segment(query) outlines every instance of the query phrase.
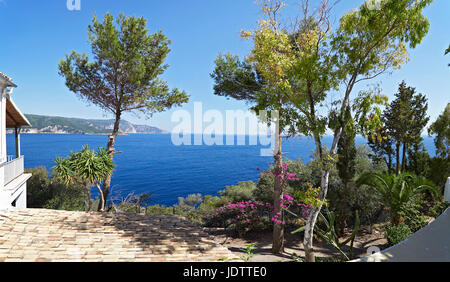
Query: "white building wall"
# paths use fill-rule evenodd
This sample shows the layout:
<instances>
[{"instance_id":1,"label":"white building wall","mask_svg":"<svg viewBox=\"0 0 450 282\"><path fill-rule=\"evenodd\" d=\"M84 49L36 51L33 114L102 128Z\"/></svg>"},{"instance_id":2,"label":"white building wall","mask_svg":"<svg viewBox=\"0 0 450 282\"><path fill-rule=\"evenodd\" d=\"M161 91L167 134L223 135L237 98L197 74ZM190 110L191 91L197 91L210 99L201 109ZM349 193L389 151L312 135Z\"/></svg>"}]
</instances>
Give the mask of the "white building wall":
<instances>
[{"instance_id":1,"label":"white building wall","mask_svg":"<svg viewBox=\"0 0 450 282\"><path fill-rule=\"evenodd\" d=\"M5 162L7 157L6 154L6 135L3 134L3 127L6 127L6 89L5 85L1 84L0 80L0 165ZM8 208L10 206L9 197L8 193L4 190L4 167L0 166L0 209Z\"/></svg>"},{"instance_id":2,"label":"white building wall","mask_svg":"<svg viewBox=\"0 0 450 282\"><path fill-rule=\"evenodd\" d=\"M27 207L27 198L26 181L20 188L21 191L22 189L22 192L18 197L16 200L16 208L22 209L26 209Z\"/></svg>"},{"instance_id":3,"label":"white building wall","mask_svg":"<svg viewBox=\"0 0 450 282\"><path fill-rule=\"evenodd\" d=\"M7 89L5 85L0 85L0 137L0 163L2 163L6 162L7 158L6 145L6 95Z\"/></svg>"},{"instance_id":4,"label":"white building wall","mask_svg":"<svg viewBox=\"0 0 450 282\"><path fill-rule=\"evenodd\" d=\"M27 207L26 186L26 180L32 175L28 174L24 174L20 175L17 179L9 183L5 186L5 165L7 161L6 131L6 107L7 97L11 92L0 78L0 209L8 209L13 207L12 205L14 201L16 208L24 209Z\"/></svg>"}]
</instances>

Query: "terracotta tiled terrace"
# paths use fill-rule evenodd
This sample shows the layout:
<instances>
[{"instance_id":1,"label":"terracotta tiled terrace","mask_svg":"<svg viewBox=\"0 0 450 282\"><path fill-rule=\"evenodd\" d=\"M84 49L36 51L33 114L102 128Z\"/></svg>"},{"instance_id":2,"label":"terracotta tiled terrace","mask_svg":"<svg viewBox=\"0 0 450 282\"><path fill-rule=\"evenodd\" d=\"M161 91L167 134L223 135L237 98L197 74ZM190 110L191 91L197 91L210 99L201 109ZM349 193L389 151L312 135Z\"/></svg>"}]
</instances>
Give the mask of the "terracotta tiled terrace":
<instances>
[{"instance_id":1,"label":"terracotta tiled terrace","mask_svg":"<svg viewBox=\"0 0 450 282\"><path fill-rule=\"evenodd\" d=\"M35 209L0 211L0 262L94 262L193 262L202 261L215 262L225 258L232 260L239 259L226 248L217 243L208 235L181 216L164 215L152 216L137 214L88 213Z\"/></svg>"}]
</instances>

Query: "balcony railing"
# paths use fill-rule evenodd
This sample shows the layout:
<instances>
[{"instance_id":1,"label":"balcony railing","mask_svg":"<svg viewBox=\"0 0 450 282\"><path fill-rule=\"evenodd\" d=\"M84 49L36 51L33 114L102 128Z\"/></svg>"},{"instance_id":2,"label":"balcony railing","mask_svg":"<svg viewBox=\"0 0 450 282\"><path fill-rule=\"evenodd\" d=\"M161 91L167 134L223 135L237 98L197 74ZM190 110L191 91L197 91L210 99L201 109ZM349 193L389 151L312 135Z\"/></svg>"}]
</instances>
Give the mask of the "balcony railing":
<instances>
[{"instance_id":1,"label":"balcony railing","mask_svg":"<svg viewBox=\"0 0 450 282\"><path fill-rule=\"evenodd\" d=\"M6 185L24 173L24 158L22 155L21 157L11 160L10 161L8 157L8 162L3 165L4 169L4 184Z\"/></svg>"}]
</instances>

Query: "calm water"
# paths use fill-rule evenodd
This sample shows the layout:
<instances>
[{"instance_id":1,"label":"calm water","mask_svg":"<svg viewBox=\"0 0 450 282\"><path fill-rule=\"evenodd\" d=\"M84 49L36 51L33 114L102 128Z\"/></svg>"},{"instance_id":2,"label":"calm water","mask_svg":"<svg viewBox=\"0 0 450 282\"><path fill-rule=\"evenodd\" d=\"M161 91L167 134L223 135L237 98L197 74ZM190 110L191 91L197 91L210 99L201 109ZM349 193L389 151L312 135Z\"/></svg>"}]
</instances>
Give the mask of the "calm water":
<instances>
[{"instance_id":1,"label":"calm water","mask_svg":"<svg viewBox=\"0 0 450 282\"><path fill-rule=\"evenodd\" d=\"M177 202L178 197L183 197L193 193L200 193L204 195L215 195L227 185L235 185L240 181L257 180L259 173L257 169L267 169L272 161L272 157L260 157L261 146L173 146L170 135L127 135L117 137L116 148L122 153L115 156L116 170L112 179L113 197L124 197L130 193L138 194L148 192L153 194L153 203L158 204L171 205ZM25 168L31 168L44 165L50 171L56 157L67 157L71 151L78 151L87 143L91 148L106 147L107 136L97 135L29 135L23 134L21 138L21 150L25 158ZM313 141L308 138L292 138L284 141L283 150L287 153L286 157L292 159L301 158L304 162L308 162L315 147ZM15 150L14 139L13 135L8 135L7 140L8 151L12 156ZM434 154L434 146L432 138L425 138L425 146L430 154ZM323 141L330 146L332 139L326 136ZM356 144L361 144L365 143L362 138L358 138Z\"/></svg>"}]
</instances>

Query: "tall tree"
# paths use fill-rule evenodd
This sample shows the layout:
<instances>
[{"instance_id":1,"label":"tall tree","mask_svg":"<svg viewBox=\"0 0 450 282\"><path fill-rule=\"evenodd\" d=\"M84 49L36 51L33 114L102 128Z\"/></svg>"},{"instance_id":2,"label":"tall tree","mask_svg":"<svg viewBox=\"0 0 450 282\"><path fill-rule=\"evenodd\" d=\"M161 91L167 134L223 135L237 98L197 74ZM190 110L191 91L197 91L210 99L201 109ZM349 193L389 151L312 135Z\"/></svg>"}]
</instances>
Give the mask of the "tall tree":
<instances>
[{"instance_id":1,"label":"tall tree","mask_svg":"<svg viewBox=\"0 0 450 282\"><path fill-rule=\"evenodd\" d=\"M450 157L450 103L448 103L444 111L430 127L428 131L429 135L436 135L434 140L436 148L436 152L440 157L445 159Z\"/></svg>"},{"instance_id":2,"label":"tall tree","mask_svg":"<svg viewBox=\"0 0 450 282\"><path fill-rule=\"evenodd\" d=\"M415 88L407 87L404 81L400 85L396 98L385 110L384 115L387 128L390 136L394 139L396 156L396 173L398 174L406 168L408 150L414 146L418 147L423 141L421 134L429 120L427 113L428 106L427 99L423 94L417 94ZM402 156L400 156L400 151L402 151Z\"/></svg>"},{"instance_id":3,"label":"tall tree","mask_svg":"<svg viewBox=\"0 0 450 282\"><path fill-rule=\"evenodd\" d=\"M338 144L338 148L337 152L338 154L337 169L338 167L339 176L343 182L345 187L347 187L349 182L351 182L355 175L356 171L355 164L357 151L355 145L355 136L353 132L349 130L346 130L340 140Z\"/></svg>"},{"instance_id":4,"label":"tall tree","mask_svg":"<svg viewBox=\"0 0 450 282\"><path fill-rule=\"evenodd\" d=\"M336 161L337 147L344 130L349 123L354 123L357 132L364 133L371 129L381 127L381 110L375 105L385 103L385 98L378 93L364 92L352 101L351 96L356 83L374 78L393 69L398 69L408 58L406 48L407 42L412 49L419 43L428 31L428 22L421 12L432 0L388 0L381 2L378 9L373 9L370 5L364 4L358 9L346 14L341 20L339 29L333 34L328 17L330 9L328 1L324 0L311 16L308 0L303 3L303 14L295 24L295 30L289 33L285 29L270 27L261 29L266 36L254 36L254 42L260 49L253 50L250 57L257 67L253 78L261 77L265 84L282 86L276 93L286 96L290 115L290 130L303 135L312 136L316 144L316 149L321 167L321 183L318 202L323 204L326 198L331 165ZM307 261L314 261L313 232L322 204L313 207L305 227L304 245ZM324 106L329 90L336 89L343 84L345 88L341 99L333 100L331 111ZM333 141L330 150L325 150L321 140L328 126L333 132ZM242 80L251 76L242 74L230 76ZM275 101L271 95L261 96L256 92L256 102L261 97L271 97ZM274 84L270 79L276 77L281 84ZM260 21L264 25L268 25L272 21ZM282 44L273 46L274 41ZM278 2L274 0L265 3Z\"/></svg>"},{"instance_id":5,"label":"tall tree","mask_svg":"<svg viewBox=\"0 0 450 282\"><path fill-rule=\"evenodd\" d=\"M349 193L349 184L355 176L356 172L356 164L357 150L355 144L355 138L354 129L350 127L347 127L344 132L338 144L337 155L338 153L338 159L336 165L338 172L340 178L343 183L341 194L342 202L347 204L347 196ZM350 206L344 205L337 214L336 217L337 230L336 230L339 235L343 235L347 222L347 218L351 216L350 212Z\"/></svg>"},{"instance_id":6,"label":"tall tree","mask_svg":"<svg viewBox=\"0 0 450 282\"><path fill-rule=\"evenodd\" d=\"M108 12L101 23L95 15L88 28L89 38L93 58L91 62L86 54L80 54L74 51L59 63L59 74L65 78L66 86L84 100L99 107L106 112L112 114L116 120L107 144L107 150L112 160L115 152L114 147L122 115L126 112L140 112L150 117L154 114L188 102L188 96L184 91L180 91L176 88L170 90L166 82L159 78L169 66L163 62L170 51L169 47L170 41L161 31L150 35L146 27L147 22L145 18L126 17L122 14L115 20ZM111 176L108 176L103 183L103 193L106 201L110 190Z\"/></svg>"},{"instance_id":7,"label":"tall tree","mask_svg":"<svg viewBox=\"0 0 450 282\"><path fill-rule=\"evenodd\" d=\"M372 79L391 70L400 68L408 59L406 44L413 48L419 44L428 31L429 25L428 21L422 14L423 9L433 1L431 0L391 0L381 1L375 10L370 0L357 9L353 10L342 17L340 21L340 25L335 34L331 36L331 48L335 56L332 60L335 64L338 71L339 84L344 85L344 92L341 99L334 102L334 107L329 115L328 126L334 133L329 155L322 157L322 178L319 199L322 203L326 199L331 164L335 161L337 145L348 122L356 123L357 129L363 133L371 129L381 127L380 112L379 107L371 107L375 104L382 102L383 98L379 94L369 95L362 93L352 104L351 95L355 86L359 82ZM315 225L322 206L317 207L313 208L306 224L304 242L306 257L307 261L314 261L313 234ZM347 113L350 106L355 113L353 117ZM311 38L320 38L318 35ZM309 81L306 76L304 81ZM311 125L318 123L314 121Z\"/></svg>"},{"instance_id":8,"label":"tall tree","mask_svg":"<svg viewBox=\"0 0 450 282\"><path fill-rule=\"evenodd\" d=\"M372 151L374 155L371 156L373 160L384 160L386 166L389 173L393 173L393 157L395 153L395 150L393 146L395 140L390 136L386 127L386 117L382 114L381 121L383 126L374 132L371 133L371 137L368 140L368 144Z\"/></svg>"},{"instance_id":9,"label":"tall tree","mask_svg":"<svg viewBox=\"0 0 450 282\"><path fill-rule=\"evenodd\" d=\"M261 3L265 19L259 22L259 27L253 31L243 31L241 36L253 40L254 45L250 55L241 62L238 57L228 54L220 55L215 62L217 66L211 76L215 81L214 91L216 95L234 98L240 100L244 100L252 105L251 109L258 115L261 111L272 112L269 121L276 122L276 143L274 153L274 176L282 175L283 166L282 135L286 128L291 122L295 113L289 103L288 97L290 89L288 77L291 64L291 60L282 55L290 52L288 43L289 37L280 27L278 20L279 13L284 5L280 0L265 0ZM281 253L284 249L284 227L280 219L274 223L273 243L272 250L275 253ZM282 217L282 209L281 204L284 188L283 180L279 177L275 177L274 186L274 213L279 213Z\"/></svg>"}]
</instances>

